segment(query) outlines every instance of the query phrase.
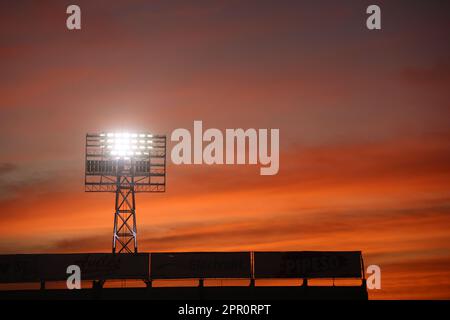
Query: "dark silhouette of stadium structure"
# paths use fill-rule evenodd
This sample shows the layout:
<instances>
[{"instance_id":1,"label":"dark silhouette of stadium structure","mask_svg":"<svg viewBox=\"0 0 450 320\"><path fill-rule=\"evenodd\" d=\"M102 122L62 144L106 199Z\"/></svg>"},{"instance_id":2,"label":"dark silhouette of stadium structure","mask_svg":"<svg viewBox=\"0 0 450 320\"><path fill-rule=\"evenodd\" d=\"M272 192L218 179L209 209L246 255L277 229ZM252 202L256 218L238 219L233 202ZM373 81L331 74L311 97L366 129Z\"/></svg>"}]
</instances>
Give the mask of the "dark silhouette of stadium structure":
<instances>
[{"instance_id":1,"label":"dark silhouette of stadium structure","mask_svg":"<svg viewBox=\"0 0 450 320\"><path fill-rule=\"evenodd\" d=\"M114 254L110 253L86 254L48 254L0 255L0 283L25 283L36 282L41 283L41 290L13 291L0 291L0 299L33 298L72 299L236 299L368 299L365 282L364 268L361 252L315 252L197 252ZM46 289L46 283L56 281L66 281L68 276L66 270L68 265L79 265L82 271L82 280L92 281L92 287L79 290L56 289ZM311 279L359 279L361 284L352 286L310 286L307 281ZM112 280L141 280L147 285L141 288L103 288L103 283ZM185 287L162 287L152 285L157 280L194 279L197 286ZM208 286L207 281L218 279L246 280L246 285L238 286ZM288 279L297 284L288 286L259 286L258 281L266 279Z\"/></svg>"},{"instance_id":2,"label":"dark silhouette of stadium structure","mask_svg":"<svg viewBox=\"0 0 450 320\"><path fill-rule=\"evenodd\" d=\"M0 284L40 283L40 290L0 290L0 299L161 299L291 299L368 299L363 260L361 251L212 252L181 252L139 253L137 243L136 210L136 192L164 192L166 180L166 136L143 133L102 133L86 135L86 159L85 184L87 192L115 192L115 204L112 253L50 254L34 254L0 255ZM82 281L91 281L92 287L75 290L61 289L45 289L48 282L65 282L68 277L67 268L72 265L80 266ZM133 288L104 288L105 281L138 280L145 283L145 287ZM198 285L188 287L154 286L154 281L189 279ZM211 285L211 280L241 280L246 285L234 286ZM261 285L260 281L290 279L290 286ZM311 286L308 281L313 279L333 279L333 286ZM350 286L335 286L334 280L357 279L359 284Z\"/></svg>"}]
</instances>

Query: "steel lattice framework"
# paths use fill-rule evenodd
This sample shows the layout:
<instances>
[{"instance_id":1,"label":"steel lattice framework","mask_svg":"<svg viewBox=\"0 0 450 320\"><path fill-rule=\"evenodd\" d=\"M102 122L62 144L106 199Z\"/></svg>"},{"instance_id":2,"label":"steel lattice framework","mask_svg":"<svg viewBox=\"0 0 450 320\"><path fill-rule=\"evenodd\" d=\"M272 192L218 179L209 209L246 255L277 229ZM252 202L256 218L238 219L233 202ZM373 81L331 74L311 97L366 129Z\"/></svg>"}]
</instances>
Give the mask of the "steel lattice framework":
<instances>
[{"instance_id":1,"label":"steel lattice framework","mask_svg":"<svg viewBox=\"0 0 450 320\"><path fill-rule=\"evenodd\" d=\"M166 179L166 135L153 135L146 133L99 133L99 134L86 134L85 183L85 192L115 192L115 205L112 253L137 253L136 201L135 194L141 192L164 192Z\"/></svg>"}]
</instances>

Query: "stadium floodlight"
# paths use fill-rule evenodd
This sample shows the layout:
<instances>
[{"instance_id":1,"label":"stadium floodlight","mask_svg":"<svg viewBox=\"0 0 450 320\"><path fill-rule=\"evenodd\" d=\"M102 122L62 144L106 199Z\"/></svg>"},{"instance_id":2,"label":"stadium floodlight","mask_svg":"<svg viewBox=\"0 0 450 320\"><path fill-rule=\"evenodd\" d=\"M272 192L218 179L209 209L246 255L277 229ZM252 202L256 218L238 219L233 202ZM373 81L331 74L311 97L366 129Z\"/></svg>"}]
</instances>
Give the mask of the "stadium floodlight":
<instances>
[{"instance_id":1,"label":"stadium floodlight","mask_svg":"<svg viewBox=\"0 0 450 320\"><path fill-rule=\"evenodd\" d=\"M116 132L104 132L86 135L85 182L85 192L112 192L116 193L115 202L115 208L112 253L137 253L137 239L135 193L142 192L164 192L166 179L166 136L146 133Z\"/></svg>"},{"instance_id":2,"label":"stadium floodlight","mask_svg":"<svg viewBox=\"0 0 450 320\"><path fill-rule=\"evenodd\" d=\"M150 150L153 149L153 136L146 134L131 134L126 132L124 133L116 133L104 134L100 137L108 137L105 139L100 139L100 147L107 150L106 154L114 158L119 159L127 159L132 157L136 159L139 158L146 158L149 154Z\"/></svg>"}]
</instances>

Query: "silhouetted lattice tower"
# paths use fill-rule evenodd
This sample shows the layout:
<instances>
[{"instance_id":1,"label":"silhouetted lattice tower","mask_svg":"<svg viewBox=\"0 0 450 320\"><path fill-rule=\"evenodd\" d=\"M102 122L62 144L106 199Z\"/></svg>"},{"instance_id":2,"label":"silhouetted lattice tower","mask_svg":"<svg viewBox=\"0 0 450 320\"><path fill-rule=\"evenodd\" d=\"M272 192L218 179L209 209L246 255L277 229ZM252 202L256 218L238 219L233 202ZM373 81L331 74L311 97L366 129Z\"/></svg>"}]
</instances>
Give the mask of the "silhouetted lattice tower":
<instances>
[{"instance_id":1,"label":"silhouetted lattice tower","mask_svg":"<svg viewBox=\"0 0 450 320\"><path fill-rule=\"evenodd\" d=\"M103 133L86 135L85 182L85 192L110 192L115 193L115 205L112 253L137 253L136 201L135 194L142 192L164 192L166 179L166 135L154 135L146 133Z\"/></svg>"}]
</instances>

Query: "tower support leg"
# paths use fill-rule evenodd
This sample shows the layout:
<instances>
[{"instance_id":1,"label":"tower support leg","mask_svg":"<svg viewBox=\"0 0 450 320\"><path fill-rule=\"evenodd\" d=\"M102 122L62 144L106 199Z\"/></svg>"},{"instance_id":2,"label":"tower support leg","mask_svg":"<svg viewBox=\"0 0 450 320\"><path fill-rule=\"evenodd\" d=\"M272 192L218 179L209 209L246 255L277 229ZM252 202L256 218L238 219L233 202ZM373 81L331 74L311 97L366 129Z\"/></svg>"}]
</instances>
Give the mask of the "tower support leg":
<instances>
[{"instance_id":1,"label":"tower support leg","mask_svg":"<svg viewBox=\"0 0 450 320\"><path fill-rule=\"evenodd\" d=\"M138 253L137 242L137 237L135 209L135 196L134 183L126 177L118 177L118 179L116 190L115 211L113 237L113 244L112 253Z\"/></svg>"}]
</instances>

